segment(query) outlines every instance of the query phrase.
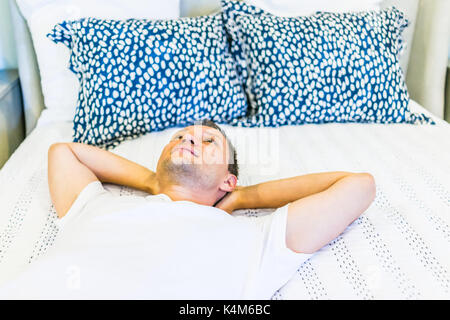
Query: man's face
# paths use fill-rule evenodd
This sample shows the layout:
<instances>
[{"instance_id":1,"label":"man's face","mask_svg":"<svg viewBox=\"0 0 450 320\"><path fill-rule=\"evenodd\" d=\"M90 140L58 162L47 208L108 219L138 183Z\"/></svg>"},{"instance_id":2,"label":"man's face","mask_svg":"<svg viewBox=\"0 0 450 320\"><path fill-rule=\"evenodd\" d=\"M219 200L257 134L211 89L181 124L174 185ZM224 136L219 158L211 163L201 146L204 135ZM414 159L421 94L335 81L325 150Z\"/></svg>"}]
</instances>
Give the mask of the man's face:
<instances>
[{"instance_id":1,"label":"man's face","mask_svg":"<svg viewBox=\"0 0 450 320\"><path fill-rule=\"evenodd\" d=\"M228 161L229 157L227 141L220 131L207 126L193 125L177 131L163 150L159 160L157 170L163 171L174 180L179 183L193 185L200 187L213 187L219 184L228 173Z\"/></svg>"}]
</instances>

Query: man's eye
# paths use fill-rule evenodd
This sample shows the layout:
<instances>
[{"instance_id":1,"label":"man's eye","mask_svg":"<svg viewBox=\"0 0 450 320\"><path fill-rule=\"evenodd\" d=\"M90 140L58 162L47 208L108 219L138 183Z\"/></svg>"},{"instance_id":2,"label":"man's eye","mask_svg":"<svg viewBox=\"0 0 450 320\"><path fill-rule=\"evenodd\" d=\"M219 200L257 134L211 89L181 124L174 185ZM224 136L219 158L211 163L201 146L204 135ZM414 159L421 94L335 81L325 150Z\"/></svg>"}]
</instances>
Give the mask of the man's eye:
<instances>
[{"instance_id":1,"label":"man's eye","mask_svg":"<svg viewBox=\"0 0 450 320\"><path fill-rule=\"evenodd\" d=\"M178 140L182 138L182 135L178 135L174 136L173 140Z\"/></svg>"},{"instance_id":2,"label":"man's eye","mask_svg":"<svg viewBox=\"0 0 450 320\"><path fill-rule=\"evenodd\" d=\"M204 142L210 143L214 142L214 139L212 138L208 138L203 140L205 141Z\"/></svg>"}]
</instances>

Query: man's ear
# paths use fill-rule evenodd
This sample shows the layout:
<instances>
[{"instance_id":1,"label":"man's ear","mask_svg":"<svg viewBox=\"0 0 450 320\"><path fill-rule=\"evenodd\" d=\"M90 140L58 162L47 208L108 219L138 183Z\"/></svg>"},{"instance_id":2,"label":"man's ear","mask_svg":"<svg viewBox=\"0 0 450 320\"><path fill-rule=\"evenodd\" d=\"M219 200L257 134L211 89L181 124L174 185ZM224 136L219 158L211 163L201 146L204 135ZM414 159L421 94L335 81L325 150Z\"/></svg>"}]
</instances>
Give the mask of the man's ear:
<instances>
[{"instance_id":1,"label":"man's ear","mask_svg":"<svg viewBox=\"0 0 450 320\"><path fill-rule=\"evenodd\" d=\"M232 192L235 188L237 184L237 177L234 175L230 173L227 174L227 175L220 186L219 187L220 190L226 192Z\"/></svg>"}]
</instances>

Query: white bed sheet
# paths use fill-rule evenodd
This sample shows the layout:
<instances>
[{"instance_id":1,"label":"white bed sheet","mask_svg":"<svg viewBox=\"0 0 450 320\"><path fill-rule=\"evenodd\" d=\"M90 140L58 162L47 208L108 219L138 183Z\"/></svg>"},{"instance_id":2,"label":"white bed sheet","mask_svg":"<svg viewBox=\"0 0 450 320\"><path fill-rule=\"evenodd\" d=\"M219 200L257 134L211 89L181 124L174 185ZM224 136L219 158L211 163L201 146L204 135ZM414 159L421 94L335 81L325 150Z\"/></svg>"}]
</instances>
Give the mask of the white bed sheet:
<instances>
[{"instance_id":1,"label":"white bed sheet","mask_svg":"<svg viewBox=\"0 0 450 320\"><path fill-rule=\"evenodd\" d=\"M236 145L241 168L240 185L247 185L271 179L315 172L342 170L371 172L376 179L377 196L370 208L341 235L300 266L295 276L274 294L273 299L450 299L450 124L435 118L437 125L332 124L293 126L278 128L237 128L223 126ZM71 122L40 121L39 125L15 152L0 172L0 284L20 272L45 253L57 237L56 215L49 196L47 181L47 150L51 143L71 140ZM137 139L124 142L113 151L134 161L153 169L162 149L175 129L148 134ZM117 195L146 194L123 186L105 185ZM269 214L271 210L246 210L234 213L247 215L251 219L257 219L259 215ZM412 108L426 112L423 108L413 102Z\"/></svg>"}]
</instances>

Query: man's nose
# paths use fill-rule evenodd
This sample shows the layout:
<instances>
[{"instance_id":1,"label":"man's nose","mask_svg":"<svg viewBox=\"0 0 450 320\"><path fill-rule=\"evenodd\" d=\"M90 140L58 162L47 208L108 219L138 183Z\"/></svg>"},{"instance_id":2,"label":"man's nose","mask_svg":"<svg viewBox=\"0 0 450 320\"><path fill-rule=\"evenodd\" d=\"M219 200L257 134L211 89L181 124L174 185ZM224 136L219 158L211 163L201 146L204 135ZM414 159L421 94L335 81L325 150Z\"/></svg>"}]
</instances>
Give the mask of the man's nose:
<instances>
[{"instance_id":1,"label":"man's nose","mask_svg":"<svg viewBox=\"0 0 450 320\"><path fill-rule=\"evenodd\" d=\"M196 144L195 139L195 137L189 133L186 133L183 137L182 142L186 142L191 144L194 145Z\"/></svg>"}]
</instances>

